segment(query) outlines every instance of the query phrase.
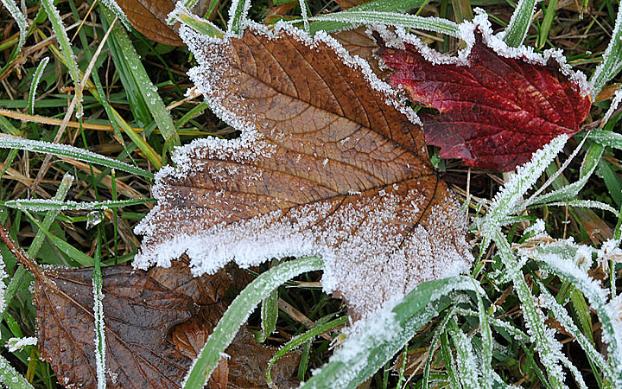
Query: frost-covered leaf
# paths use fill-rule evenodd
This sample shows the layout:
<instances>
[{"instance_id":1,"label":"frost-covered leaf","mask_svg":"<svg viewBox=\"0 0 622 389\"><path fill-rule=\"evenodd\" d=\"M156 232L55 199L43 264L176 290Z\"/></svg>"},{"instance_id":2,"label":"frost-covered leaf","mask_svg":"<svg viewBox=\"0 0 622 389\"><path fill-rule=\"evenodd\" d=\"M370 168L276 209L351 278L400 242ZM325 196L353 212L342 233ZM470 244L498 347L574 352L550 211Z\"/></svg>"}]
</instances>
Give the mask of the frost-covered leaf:
<instances>
[{"instance_id":1,"label":"frost-covered leaf","mask_svg":"<svg viewBox=\"0 0 622 389\"><path fill-rule=\"evenodd\" d=\"M589 111L591 103L583 75L570 71L559 51L548 51L542 55L536 54L529 48L511 48L491 32L485 15L478 15L475 24L468 23L461 25L462 36L469 46L454 57L442 55L424 46L418 39L406 35L404 47L384 47L379 53L387 66L394 70L390 80L393 85L404 87L413 101L438 110L439 114L422 114L426 143L440 147L440 157L463 159L466 165L501 171L509 171L529 160L532 154L557 136L563 134L572 135L579 130Z\"/></svg>"},{"instance_id":2,"label":"frost-covered leaf","mask_svg":"<svg viewBox=\"0 0 622 389\"><path fill-rule=\"evenodd\" d=\"M242 271L231 269L224 270L212 276L193 278L187 266L179 262L170 269L155 268L145 272L125 266L103 268L103 315L105 323L106 365L107 388L153 388L178 387L195 356L192 339L200 338L199 342L204 342L229 303L233 291L241 288L247 278ZM67 386L95 387L97 380L96 375L93 306L93 293L91 269L77 269L57 270L45 270L46 281L38 280L35 286L39 345L42 358L50 362L60 382ZM235 359L229 361L228 375L230 384L240 380L238 387L244 387L242 376L248 372L248 362L259 352L253 344L243 344L248 338L239 338L234 348L226 350ZM286 367L280 377L290 379L295 370ZM258 381L264 377L261 373L246 379Z\"/></svg>"},{"instance_id":3,"label":"frost-covered leaf","mask_svg":"<svg viewBox=\"0 0 622 389\"><path fill-rule=\"evenodd\" d=\"M274 257L321 255L327 263L322 284L328 291L341 293L358 315L370 311L392 297L402 295L422 281L456 274L465 270L472 260L465 238L465 219L443 182L438 179L429 162L421 129L413 112L397 101L390 87L377 79L364 61L350 56L333 38L319 32L313 40L300 31L279 24L274 34L259 26L249 27L241 38L212 39L199 36L188 29L182 29L182 35L201 64L189 74L207 98L210 108L242 133L236 140L202 139L178 150L173 158L178 167L167 167L160 172L153 192L159 203L136 230L145 237L134 266L170 265L171 261L187 252L195 273L214 272L233 259L241 266L251 266Z\"/></svg>"}]
</instances>

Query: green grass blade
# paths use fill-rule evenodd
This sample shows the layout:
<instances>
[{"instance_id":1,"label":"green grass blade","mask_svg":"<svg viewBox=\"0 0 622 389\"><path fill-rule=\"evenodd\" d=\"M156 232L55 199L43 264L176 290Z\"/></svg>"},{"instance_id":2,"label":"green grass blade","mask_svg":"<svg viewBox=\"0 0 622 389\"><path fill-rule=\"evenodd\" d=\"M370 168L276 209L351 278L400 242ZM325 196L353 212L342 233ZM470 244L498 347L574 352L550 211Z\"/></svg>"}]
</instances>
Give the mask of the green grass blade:
<instances>
[{"instance_id":1,"label":"green grass blade","mask_svg":"<svg viewBox=\"0 0 622 389\"><path fill-rule=\"evenodd\" d=\"M308 272L322 270L324 261L319 257L306 257L282 263L266 272L261 274L242 291L231 304L214 329L207 342L193 363L191 368L183 383L183 388L188 389L200 388L204 386L221 358L222 354L232 341L239 329L247 319L259 302L268 297L271 292L287 281L300 274Z\"/></svg>"},{"instance_id":2,"label":"green grass blade","mask_svg":"<svg viewBox=\"0 0 622 389\"><path fill-rule=\"evenodd\" d=\"M65 211L72 210L77 211L114 209L143 204L156 201L155 199L145 199L113 200L89 202L62 201L43 199L22 199L0 202L0 206L4 206L9 208L35 212L60 211Z\"/></svg>"},{"instance_id":3,"label":"green grass blade","mask_svg":"<svg viewBox=\"0 0 622 389\"><path fill-rule=\"evenodd\" d=\"M109 10L123 23L124 27L128 30L132 30L132 26L124 12L115 0L102 0L102 4Z\"/></svg>"},{"instance_id":4,"label":"green grass blade","mask_svg":"<svg viewBox=\"0 0 622 389\"><path fill-rule=\"evenodd\" d=\"M116 64L122 60L125 64L124 68L130 69L129 76L133 81L135 86L133 89L139 92L142 100L152 116L164 139L166 144L171 146L180 144L180 139L170 113L166 108L157 88L150 79L140 58L126 32L122 27L115 25L113 29L109 40L113 42L111 52ZM105 10L101 13L108 19L108 23L111 23L113 18L110 11Z\"/></svg>"},{"instance_id":5,"label":"green grass blade","mask_svg":"<svg viewBox=\"0 0 622 389\"><path fill-rule=\"evenodd\" d=\"M103 284L103 279L101 269L100 254L101 250L98 239L98 249L95 258L95 264L92 275L93 293L93 309L96 353L95 354L95 359L97 382L97 389L106 389L106 351L105 330L103 300L104 297L102 292Z\"/></svg>"},{"instance_id":6,"label":"green grass blade","mask_svg":"<svg viewBox=\"0 0 622 389\"><path fill-rule=\"evenodd\" d=\"M562 149L569 138L565 135L560 135L554 139L546 146L534 153L531 161L519 167L516 172L512 177L496 195L487 213L482 219L477 221L481 229L484 240L480 245L480 253L482 253L487 249L490 242L490 238L495 234L497 228L502 225L504 219L518 211L522 202L524 194L531 188Z\"/></svg>"},{"instance_id":7,"label":"green grass blade","mask_svg":"<svg viewBox=\"0 0 622 389\"><path fill-rule=\"evenodd\" d=\"M604 130L591 130L587 135L588 139L597 143L605 147L613 148L615 149L622 150L622 134L610 131Z\"/></svg>"},{"instance_id":8,"label":"green grass blade","mask_svg":"<svg viewBox=\"0 0 622 389\"><path fill-rule=\"evenodd\" d=\"M261 343L265 342L270 335L276 330L276 326L278 318L278 302L279 296L278 289L274 289L267 298L262 301L261 306L261 330L257 340Z\"/></svg>"},{"instance_id":9,"label":"green grass blade","mask_svg":"<svg viewBox=\"0 0 622 389\"><path fill-rule=\"evenodd\" d=\"M405 13L415 8L423 6L426 2L426 0L376 0L350 8L347 12L373 11L382 12L388 12ZM328 21L317 21L310 23L309 30L311 34L321 31L330 32L350 28L353 26L349 23Z\"/></svg>"},{"instance_id":10,"label":"green grass blade","mask_svg":"<svg viewBox=\"0 0 622 389\"><path fill-rule=\"evenodd\" d=\"M458 326L455 320L451 320L448 327L448 331L450 335L456 351L456 360L458 371L458 377L462 388L467 389L480 389L480 382L478 379L477 361L473 350L471 342L464 333Z\"/></svg>"},{"instance_id":11,"label":"green grass blade","mask_svg":"<svg viewBox=\"0 0 622 389\"><path fill-rule=\"evenodd\" d=\"M342 347L335 352L327 364L322 367L302 388L353 388L360 384L370 377L402 349L421 327L427 323L451 303L448 299L439 300L453 292L462 291L473 291L479 293L483 292L477 283L473 283L470 277L458 276L421 283L409 293L390 310L386 307L370 316L357 322L348 332L348 336Z\"/></svg>"},{"instance_id":12,"label":"green grass blade","mask_svg":"<svg viewBox=\"0 0 622 389\"><path fill-rule=\"evenodd\" d=\"M514 285L515 292L521 303L524 320L531 333L531 335L534 345L547 372L549 384L553 388L562 388L564 380L561 369L559 369L558 360L556 350L551 344L550 340L545 324L545 319L541 311L537 309L535 299L524 277L516 259L505 236L498 230L494 232L493 239L497 246L500 258Z\"/></svg>"},{"instance_id":13,"label":"green grass blade","mask_svg":"<svg viewBox=\"0 0 622 389\"><path fill-rule=\"evenodd\" d=\"M266 381L270 387L272 383L272 378L271 374L272 368L276 363L288 353L305 344L322 334L329 331L347 324L349 319L346 315L341 317L314 327L309 330L302 335L296 336L289 341L278 350L270 360L266 368Z\"/></svg>"},{"instance_id":14,"label":"green grass blade","mask_svg":"<svg viewBox=\"0 0 622 389\"><path fill-rule=\"evenodd\" d=\"M622 7L618 6L618 10L614 28L610 41L603 55L603 61L596 69L590 80L592 87L592 97L595 97L612 78L615 77L620 70L622 63Z\"/></svg>"},{"instance_id":15,"label":"green grass blade","mask_svg":"<svg viewBox=\"0 0 622 389\"><path fill-rule=\"evenodd\" d=\"M14 0L0 0L0 1L7 10L16 23L20 31L17 49L16 48L16 52L20 52L25 43L27 37L28 31L28 26L26 17L19 8Z\"/></svg>"},{"instance_id":16,"label":"green grass blade","mask_svg":"<svg viewBox=\"0 0 622 389\"><path fill-rule=\"evenodd\" d=\"M224 36L224 32L217 26L208 20L206 20L188 12L185 9L174 14L175 19L181 23L188 26L203 35L216 38L221 38Z\"/></svg>"},{"instance_id":17,"label":"green grass blade","mask_svg":"<svg viewBox=\"0 0 622 389\"><path fill-rule=\"evenodd\" d=\"M492 354L493 356L493 338L487 313L482 298L478 293L477 297L478 307L478 316L480 324L480 330L482 341L482 354L480 370L482 374L481 381L481 387L486 389L491 388L491 384L493 381Z\"/></svg>"},{"instance_id":18,"label":"green grass blade","mask_svg":"<svg viewBox=\"0 0 622 389\"><path fill-rule=\"evenodd\" d=\"M63 144L58 144L41 141L32 140L8 136L0 136L0 148L9 149L25 150L34 152L38 152L78 160L104 166L150 179L153 178L153 174L142 169L114 159L86 150L72 146Z\"/></svg>"},{"instance_id":19,"label":"green grass blade","mask_svg":"<svg viewBox=\"0 0 622 389\"><path fill-rule=\"evenodd\" d=\"M622 328L619 327L617 318L619 315L616 299L607 305L607 291L600 287L599 283L582 270L569 258L547 255L540 253L536 250L533 254L533 258L541 263L542 266L550 272L569 282L585 296L589 302L592 309L596 312L602 327L602 337L608 348L608 363L613 372L616 385L622 385Z\"/></svg>"},{"instance_id":20,"label":"green grass blade","mask_svg":"<svg viewBox=\"0 0 622 389\"><path fill-rule=\"evenodd\" d=\"M33 389L33 386L19 373L12 367L10 362L2 356L0 356L0 382L10 389Z\"/></svg>"},{"instance_id":21,"label":"green grass blade","mask_svg":"<svg viewBox=\"0 0 622 389\"><path fill-rule=\"evenodd\" d=\"M27 112L29 112L33 116L35 112L34 107L35 107L36 91L43 73L49 61L49 57L45 57L38 65L33 75L29 91L28 100Z\"/></svg>"},{"instance_id":22,"label":"green grass blade","mask_svg":"<svg viewBox=\"0 0 622 389\"><path fill-rule=\"evenodd\" d=\"M564 307L560 305L548 291L544 285L541 285L540 290L541 297L540 300L544 305L553 315L563 328L572 335L584 351L586 355L592 362L596 366L613 382L614 378L613 373L603 357L595 348L589 340L577 327Z\"/></svg>"},{"instance_id":23,"label":"green grass blade","mask_svg":"<svg viewBox=\"0 0 622 389\"><path fill-rule=\"evenodd\" d=\"M310 21L328 21L346 23L352 26L375 24L380 24L394 26L398 26L436 32L457 38L459 34L459 29L456 23L446 19L435 17L424 17L406 14L391 12L365 11L345 11L343 12L321 15L309 18Z\"/></svg>"},{"instance_id":24,"label":"green grass blade","mask_svg":"<svg viewBox=\"0 0 622 389\"><path fill-rule=\"evenodd\" d=\"M513 13L510 21L504 33L504 40L507 45L513 47L517 47L522 44L526 36L535 11L536 0L519 0L519 1Z\"/></svg>"},{"instance_id":25,"label":"green grass blade","mask_svg":"<svg viewBox=\"0 0 622 389\"><path fill-rule=\"evenodd\" d=\"M456 310L453 308L446 314L434 330L430 344L428 348L428 355L424 369L423 373L422 384L422 388L429 388L430 372L436 348L441 338L445 333L446 326L448 325L449 321L453 319Z\"/></svg>"},{"instance_id":26,"label":"green grass blade","mask_svg":"<svg viewBox=\"0 0 622 389\"><path fill-rule=\"evenodd\" d=\"M80 118L82 115L82 92L80 71L72 48L60 15L54 4L54 0L41 0L41 4L46 13L54 31L64 62L68 69L71 78L74 84L74 89L77 99L77 106L76 117Z\"/></svg>"},{"instance_id":27,"label":"green grass blade","mask_svg":"<svg viewBox=\"0 0 622 389\"><path fill-rule=\"evenodd\" d=\"M233 0L230 7L229 12L229 19L227 27L227 32L234 34L240 34L245 20L251 5L251 0Z\"/></svg>"},{"instance_id":28,"label":"green grass blade","mask_svg":"<svg viewBox=\"0 0 622 389\"><path fill-rule=\"evenodd\" d=\"M30 212L25 211L24 212L35 225L36 225L38 229L42 230L49 241L53 244L62 252L81 266L90 267L94 265L94 259L88 255L83 253L81 250L77 249L69 243L53 234L47 229L34 217L29 213Z\"/></svg>"},{"instance_id":29,"label":"green grass blade","mask_svg":"<svg viewBox=\"0 0 622 389\"><path fill-rule=\"evenodd\" d=\"M558 0L549 0L546 9L544 13L544 18L540 27L536 44L538 49L543 49L546 44L552 25L553 20L556 14Z\"/></svg>"},{"instance_id":30,"label":"green grass blade","mask_svg":"<svg viewBox=\"0 0 622 389\"><path fill-rule=\"evenodd\" d=\"M569 201L575 199L579 192L587 183L587 182L598 166L604 151L604 147L597 144L592 144L588 149L581 165L579 179L572 183L564 186L551 192L535 197L533 196L525 202L525 206L530 206L542 204L546 204L552 202L558 202Z\"/></svg>"},{"instance_id":31,"label":"green grass blade","mask_svg":"<svg viewBox=\"0 0 622 389\"><path fill-rule=\"evenodd\" d=\"M27 253L30 258L35 258L42 246L46 236L44 231L48 231L58 215L58 211L49 211L45 216L41 224L44 229L39 229L36 234L29 247ZM19 266L10 281L7 287L4 295L5 307L9 305L20 287L30 281L30 275L26 269L21 266ZM63 177L56 193L53 199L57 201L63 201L67 195L74 179L72 175L67 172ZM4 317L4 310L2 313L2 317Z\"/></svg>"}]
</instances>

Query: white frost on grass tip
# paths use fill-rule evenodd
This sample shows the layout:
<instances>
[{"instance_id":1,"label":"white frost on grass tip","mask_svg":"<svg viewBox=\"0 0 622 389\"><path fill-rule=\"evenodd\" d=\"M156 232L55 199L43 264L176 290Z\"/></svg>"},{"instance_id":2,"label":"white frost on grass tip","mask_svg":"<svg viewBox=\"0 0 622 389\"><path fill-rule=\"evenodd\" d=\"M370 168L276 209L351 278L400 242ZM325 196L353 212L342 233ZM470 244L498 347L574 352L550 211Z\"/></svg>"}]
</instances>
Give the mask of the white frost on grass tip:
<instances>
[{"instance_id":1,"label":"white frost on grass tip","mask_svg":"<svg viewBox=\"0 0 622 389\"><path fill-rule=\"evenodd\" d=\"M6 269L4 259L2 255L0 253L0 312L4 312L6 308L5 294L6 288L5 280L6 280L8 276L6 272Z\"/></svg>"},{"instance_id":2,"label":"white frost on grass tip","mask_svg":"<svg viewBox=\"0 0 622 389\"><path fill-rule=\"evenodd\" d=\"M36 337L27 337L15 338L15 337L7 340L6 347L9 352L15 352L20 350L27 346L32 346L36 345L38 341Z\"/></svg>"}]
</instances>

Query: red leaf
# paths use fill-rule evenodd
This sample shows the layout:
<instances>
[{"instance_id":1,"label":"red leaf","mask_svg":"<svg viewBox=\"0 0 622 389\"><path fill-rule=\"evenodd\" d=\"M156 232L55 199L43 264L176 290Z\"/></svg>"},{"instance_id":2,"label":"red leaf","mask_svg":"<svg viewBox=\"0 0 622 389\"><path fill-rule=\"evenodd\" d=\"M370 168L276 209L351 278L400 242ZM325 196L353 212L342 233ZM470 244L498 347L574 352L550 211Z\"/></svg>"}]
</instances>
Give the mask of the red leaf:
<instances>
[{"instance_id":1,"label":"red leaf","mask_svg":"<svg viewBox=\"0 0 622 389\"><path fill-rule=\"evenodd\" d=\"M440 147L440 157L447 159L452 158L463 159L466 165L500 171L509 171L529 160L533 153L558 135L565 133L571 135L578 132L590 109L590 98L582 94L579 86L564 75L555 60L550 58L546 66L528 62L521 58L510 58L499 55L484 43L482 34L478 30L475 34L475 42L467 59L466 65L454 63L446 64L433 64L422 55L418 47L407 43L404 50L383 47L380 53L386 65L394 71L390 79L393 86L404 86L412 101L437 109L441 114L422 114L421 118L424 124L425 139L428 144Z\"/></svg>"}]
</instances>

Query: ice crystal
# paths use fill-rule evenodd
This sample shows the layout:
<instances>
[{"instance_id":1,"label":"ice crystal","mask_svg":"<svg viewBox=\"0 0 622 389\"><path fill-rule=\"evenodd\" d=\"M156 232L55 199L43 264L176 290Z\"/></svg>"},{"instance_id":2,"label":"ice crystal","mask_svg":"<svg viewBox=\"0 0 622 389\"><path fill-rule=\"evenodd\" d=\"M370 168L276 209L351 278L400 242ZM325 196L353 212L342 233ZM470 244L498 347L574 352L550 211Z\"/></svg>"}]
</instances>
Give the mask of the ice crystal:
<instances>
[{"instance_id":1,"label":"ice crystal","mask_svg":"<svg viewBox=\"0 0 622 389\"><path fill-rule=\"evenodd\" d=\"M11 338L7 340L6 346L9 352L15 352L20 350L27 346L33 346L37 344L37 337L22 337L20 338Z\"/></svg>"}]
</instances>

